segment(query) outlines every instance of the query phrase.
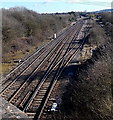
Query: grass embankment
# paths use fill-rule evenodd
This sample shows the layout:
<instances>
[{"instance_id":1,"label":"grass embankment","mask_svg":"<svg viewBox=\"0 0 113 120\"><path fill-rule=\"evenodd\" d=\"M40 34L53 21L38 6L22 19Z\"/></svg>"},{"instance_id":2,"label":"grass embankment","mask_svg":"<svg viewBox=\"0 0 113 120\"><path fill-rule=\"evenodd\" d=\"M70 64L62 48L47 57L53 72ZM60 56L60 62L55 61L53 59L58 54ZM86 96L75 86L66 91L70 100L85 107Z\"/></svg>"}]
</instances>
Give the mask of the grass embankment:
<instances>
[{"instance_id":1,"label":"grass embankment","mask_svg":"<svg viewBox=\"0 0 113 120\"><path fill-rule=\"evenodd\" d=\"M113 47L113 43L111 39L107 37L104 33L104 31L101 27L94 23L93 22L93 26L89 39L89 44L92 44L98 46L98 48L94 53L92 59L89 60L82 65L77 68L74 78L70 78L72 82L68 85L67 90L67 91L65 94L62 108L64 112L63 111L62 119L79 120L112 120L113 118L113 114L112 110L113 104L112 93L113 73L113 53L112 49Z\"/></svg>"}]
</instances>

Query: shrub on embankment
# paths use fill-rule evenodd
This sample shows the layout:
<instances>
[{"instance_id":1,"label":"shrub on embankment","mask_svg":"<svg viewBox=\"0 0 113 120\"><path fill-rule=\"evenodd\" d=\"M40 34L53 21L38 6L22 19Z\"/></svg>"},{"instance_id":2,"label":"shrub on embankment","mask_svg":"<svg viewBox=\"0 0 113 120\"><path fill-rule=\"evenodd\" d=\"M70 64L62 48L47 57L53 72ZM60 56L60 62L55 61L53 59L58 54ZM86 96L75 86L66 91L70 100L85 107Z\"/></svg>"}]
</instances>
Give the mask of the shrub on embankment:
<instances>
[{"instance_id":1,"label":"shrub on embankment","mask_svg":"<svg viewBox=\"0 0 113 120\"><path fill-rule=\"evenodd\" d=\"M69 120L112 120L113 118L113 114L112 110L113 104L113 100L112 96L113 90L113 52L112 47L113 49L113 43L111 39L105 36L102 28L95 24L93 24L93 29L92 27L91 33L89 39L89 44L94 44L98 46L97 50L94 53L92 57L93 58L89 60L85 63L77 68L75 75L72 79L71 77L71 83L67 86L67 90L65 94L64 95L63 100L62 111L65 111L62 114L63 118ZM99 30L99 34L98 32Z\"/></svg>"}]
</instances>

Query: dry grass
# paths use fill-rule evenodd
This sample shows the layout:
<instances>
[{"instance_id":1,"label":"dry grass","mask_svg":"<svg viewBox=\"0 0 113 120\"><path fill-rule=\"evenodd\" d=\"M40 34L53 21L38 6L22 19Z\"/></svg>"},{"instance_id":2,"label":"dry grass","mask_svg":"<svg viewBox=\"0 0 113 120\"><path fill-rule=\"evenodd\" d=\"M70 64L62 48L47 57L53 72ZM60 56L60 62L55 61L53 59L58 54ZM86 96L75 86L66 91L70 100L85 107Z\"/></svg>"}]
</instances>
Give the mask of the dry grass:
<instances>
[{"instance_id":1,"label":"dry grass","mask_svg":"<svg viewBox=\"0 0 113 120\"><path fill-rule=\"evenodd\" d=\"M0 64L0 74L6 74L14 67L15 67L16 64L12 63L2 63L4 64Z\"/></svg>"},{"instance_id":2,"label":"dry grass","mask_svg":"<svg viewBox=\"0 0 113 120\"><path fill-rule=\"evenodd\" d=\"M44 41L39 43L37 47L31 47L31 49L29 51L29 52L24 51L26 52L21 51L17 51L13 53L9 53L5 54L6 55L2 58L5 60L2 60L6 63L0 65L0 70L1 72L0 73L5 74L9 72L12 68L16 67L17 64L14 63L14 60L18 60L21 59L26 56L34 52L37 48L42 46L48 43L49 41L50 40L46 40Z\"/></svg>"}]
</instances>

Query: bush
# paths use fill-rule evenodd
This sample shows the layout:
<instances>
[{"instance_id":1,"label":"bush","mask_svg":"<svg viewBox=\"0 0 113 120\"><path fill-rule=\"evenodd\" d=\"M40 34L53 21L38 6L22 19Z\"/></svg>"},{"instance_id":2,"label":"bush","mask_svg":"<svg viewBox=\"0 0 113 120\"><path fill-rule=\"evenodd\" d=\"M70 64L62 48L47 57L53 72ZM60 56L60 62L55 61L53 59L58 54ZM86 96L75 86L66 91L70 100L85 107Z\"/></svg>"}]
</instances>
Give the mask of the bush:
<instances>
[{"instance_id":1,"label":"bush","mask_svg":"<svg viewBox=\"0 0 113 120\"><path fill-rule=\"evenodd\" d=\"M7 10L6 9L2 9L3 15L2 22L3 20L3 31L2 29L3 37L3 52L4 54L8 52L12 51L11 48L11 44L17 43L15 44L19 47L16 48L21 48L22 51L24 51L24 49L23 45L18 42L18 39L22 39L21 42L22 43L24 44L26 42L23 42L23 38L31 39L33 41L29 44L28 45L26 44L29 48L30 50L30 46L38 46L38 44L45 40L53 34L59 31L65 27L69 24L70 24L69 17L70 19L75 18L75 16L74 14L68 15L70 14L39 14L31 10L29 10L23 7L17 7L15 8L11 8ZM8 48L6 48L6 46L8 43ZM59 18L60 16L60 20ZM25 40L27 39L24 39ZM23 46L20 46L21 45Z\"/></svg>"},{"instance_id":2,"label":"bush","mask_svg":"<svg viewBox=\"0 0 113 120\"><path fill-rule=\"evenodd\" d=\"M64 99L62 107L64 116L67 116L67 119L88 120L109 120L113 119L113 114L112 110L113 104L113 97L112 99L113 91L113 49L112 51L113 45L111 39L107 38L108 37L103 38L103 30L95 24L94 24L93 28L91 32L89 40L90 44L93 44L98 45L98 49L94 52L92 59L87 61L87 62L80 66L76 69L76 73L74 78L70 78L70 82L71 81L67 88L67 90L63 98ZM98 28L99 34L96 31L97 27ZM96 42L95 40L96 37ZM93 36L92 34L93 32Z\"/></svg>"}]
</instances>

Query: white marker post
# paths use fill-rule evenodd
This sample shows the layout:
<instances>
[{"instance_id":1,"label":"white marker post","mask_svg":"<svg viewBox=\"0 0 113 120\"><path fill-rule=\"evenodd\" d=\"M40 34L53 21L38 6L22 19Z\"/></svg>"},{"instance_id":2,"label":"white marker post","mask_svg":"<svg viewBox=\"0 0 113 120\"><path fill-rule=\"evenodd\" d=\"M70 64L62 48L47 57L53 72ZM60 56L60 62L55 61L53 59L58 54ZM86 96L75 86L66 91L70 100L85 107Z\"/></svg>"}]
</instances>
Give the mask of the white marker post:
<instances>
[{"instance_id":1,"label":"white marker post","mask_svg":"<svg viewBox=\"0 0 113 120\"><path fill-rule=\"evenodd\" d=\"M56 32L54 35L54 39L56 39Z\"/></svg>"}]
</instances>

